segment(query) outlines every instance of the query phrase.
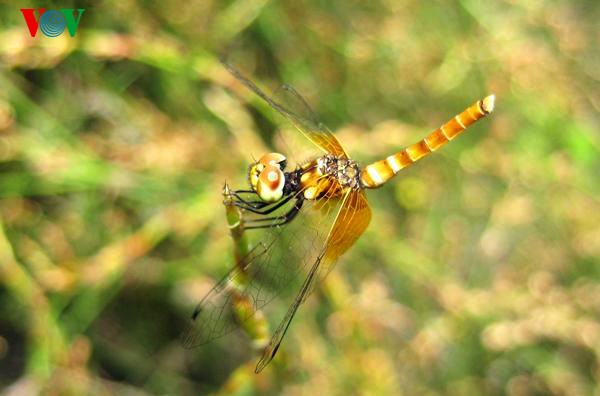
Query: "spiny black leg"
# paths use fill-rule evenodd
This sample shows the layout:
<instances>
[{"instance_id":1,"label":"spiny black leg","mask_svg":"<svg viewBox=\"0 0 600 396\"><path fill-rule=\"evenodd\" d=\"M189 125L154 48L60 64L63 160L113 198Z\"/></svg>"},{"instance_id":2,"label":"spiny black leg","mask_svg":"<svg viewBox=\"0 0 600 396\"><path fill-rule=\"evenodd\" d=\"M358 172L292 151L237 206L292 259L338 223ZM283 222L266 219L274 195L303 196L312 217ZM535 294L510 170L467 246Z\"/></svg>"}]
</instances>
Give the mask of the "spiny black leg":
<instances>
[{"instance_id":1,"label":"spiny black leg","mask_svg":"<svg viewBox=\"0 0 600 396\"><path fill-rule=\"evenodd\" d=\"M259 214L268 214L273 210L280 207L282 205L275 205L272 209L268 209L267 208L268 212L262 212L259 210L271 205L275 204L274 203L262 201L249 201L241 197L238 193L240 192L247 193L251 193L257 196L259 195L256 192L251 190L237 190L229 194L237 199L232 203L236 206L253 212ZM292 197L289 195L284 197L284 201L280 201L276 203L284 204Z\"/></svg>"},{"instance_id":2,"label":"spiny black leg","mask_svg":"<svg viewBox=\"0 0 600 396\"><path fill-rule=\"evenodd\" d=\"M289 211L282 215L275 216L269 217L262 217L249 219L244 221L244 224L250 224L252 225L256 223L261 223L269 221L273 221L277 220L281 221L281 224L284 224L290 221L298 212L302 206L303 200L297 197L297 200L294 205Z\"/></svg>"},{"instance_id":3,"label":"spiny black leg","mask_svg":"<svg viewBox=\"0 0 600 396\"><path fill-rule=\"evenodd\" d=\"M257 219L252 222L256 222L263 220L275 220L280 219L281 221L277 223L273 223L264 225L254 225L246 226L246 224L251 223L251 221L244 222L244 230L253 229L270 228L276 226L280 226L288 223L292 221L296 216L299 212L303 204L304 200L301 195L299 196L293 207L283 216L273 217L275 218Z\"/></svg>"},{"instance_id":4,"label":"spiny black leg","mask_svg":"<svg viewBox=\"0 0 600 396\"><path fill-rule=\"evenodd\" d=\"M241 196L240 196L238 192L233 192L229 194L241 201L246 202L263 202L261 201L250 201L246 199ZM257 195L256 193L255 195Z\"/></svg>"},{"instance_id":5,"label":"spiny black leg","mask_svg":"<svg viewBox=\"0 0 600 396\"><path fill-rule=\"evenodd\" d=\"M271 204L263 201L250 201L240 196L239 193L251 193L256 196L259 195L255 192L250 190L237 190L232 192L229 195L234 197L238 200L235 202L240 202L249 207L256 209L260 209L266 206L270 205Z\"/></svg>"},{"instance_id":6,"label":"spiny black leg","mask_svg":"<svg viewBox=\"0 0 600 396\"><path fill-rule=\"evenodd\" d=\"M235 205L242 208L250 208L258 210L270 205L272 204L267 202L261 201L246 201L236 196L235 195L236 200L232 202Z\"/></svg>"},{"instance_id":7,"label":"spiny black leg","mask_svg":"<svg viewBox=\"0 0 600 396\"><path fill-rule=\"evenodd\" d=\"M281 216L253 220L244 222L244 229L249 230L261 228L268 228L276 226L280 226L288 223L293 220L300 211L300 207L301 208L304 201L302 198L298 198L298 199L294 205L285 215ZM262 225L251 225L247 227L246 224L251 223L266 221L269 220L281 220L281 222Z\"/></svg>"},{"instance_id":8,"label":"spiny black leg","mask_svg":"<svg viewBox=\"0 0 600 396\"><path fill-rule=\"evenodd\" d=\"M232 205L247 211L258 214L263 214L260 210L264 208L257 208L253 206L238 202L233 202Z\"/></svg>"},{"instance_id":9,"label":"spiny black leg","mask_svg":"<svg viewBox=\"0 0 600 396\"><path fill-rule=\"evenodd\" d=\"M278 202L278 205L269 204L269 205L273 205L271 207L267 207L267 206L261 208L257 208L252 206L247 205L243 203L238 202L234 202L232 203L233 205L242 209L259 215L263 215L271 213L282 205L284 204L288 201L284 202L280 206L279 204L282 202Z\"/></svg>"},{"instance_id":10,"label":"spiny black leg","mask_svg":"<svg viewBox=\"0 0 600 396\"><path fill-rule=\"evenodd\" d=\"M246 220L245 219L244 224L248 224L261 223L267 221L281 220L285 219L285 217L280 215L280 216L267 217L263 217L254 219Z\"/></svg>"},{"instance_id":11,"label":"spiny black leg","mask_svg":"<svg viewBox=\"0 0 600 396\"><path fill-rule=\"evenodd\" d=\"M295 194L290 194L279 201L273 204L273 206L265 208L261 208L257 209L243 204L239 202L233 202L233 205L249 211L256 214L263 215L269 214L276 210L284 205L297 195Z\"/></svg>"}]
</instances>

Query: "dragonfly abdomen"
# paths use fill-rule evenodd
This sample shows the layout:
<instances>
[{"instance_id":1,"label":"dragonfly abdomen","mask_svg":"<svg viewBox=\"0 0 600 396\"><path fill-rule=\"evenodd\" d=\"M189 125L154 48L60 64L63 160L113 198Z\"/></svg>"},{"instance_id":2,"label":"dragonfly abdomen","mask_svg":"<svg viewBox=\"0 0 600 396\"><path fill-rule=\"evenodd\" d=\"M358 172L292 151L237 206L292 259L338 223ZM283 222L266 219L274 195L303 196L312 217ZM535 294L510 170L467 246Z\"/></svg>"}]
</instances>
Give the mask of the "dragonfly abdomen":
<instances>
[{"instance_id":1,"label":"dragonfly abdomen","mask_svg":"<svg viewBox=\"0 0 600 396\"><path fill-rule=\"evenodd\" d=\"M377 188L384 184L401 170L441 147L454 138L475 122L491 113L494 107L494 96L490 95L482 100L478 101L450 120L420 141L382 160L373 163L365 167L361 172L361 185L365 188Z\"/></svg>"}]
</instances>

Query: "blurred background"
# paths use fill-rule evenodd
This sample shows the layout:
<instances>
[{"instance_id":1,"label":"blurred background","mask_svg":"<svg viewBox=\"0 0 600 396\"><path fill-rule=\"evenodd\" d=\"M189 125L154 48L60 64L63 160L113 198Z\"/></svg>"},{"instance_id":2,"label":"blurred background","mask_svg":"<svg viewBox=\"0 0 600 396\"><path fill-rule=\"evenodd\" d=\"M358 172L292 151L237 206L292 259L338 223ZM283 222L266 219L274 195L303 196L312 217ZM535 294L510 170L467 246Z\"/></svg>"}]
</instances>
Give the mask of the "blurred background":
<instances>
[{"instance_id":1,"label":"blurred background","mask_svg":"<svg viewBox=\"0 0 600 396\"><path fill-rule=\"evenodd\" d=\"M0 391L4 395L152 395L156 394L319 395L599 395L600 359L600 7L596 1L539 0L533 1L288 1L107 1L50 1L0 3ZM219 52L235 46L235 64L269 91L286 81L296 87L359 162L374 161L418 140L471 103L493 92L497 97L496 111L438 152L406 170L385 187L368 193L374 214L370 227L298 313L274 362L258 376L253 373L257 358L243 333L189 352L177 340L197 301L234 264L221 193L224 180L243 188L248 163L272 147L277 132L295 134L290 125L232 78L217 61ZM30 37L21 8L85 8L76 36Z\"/></svg>"}]
</instances>

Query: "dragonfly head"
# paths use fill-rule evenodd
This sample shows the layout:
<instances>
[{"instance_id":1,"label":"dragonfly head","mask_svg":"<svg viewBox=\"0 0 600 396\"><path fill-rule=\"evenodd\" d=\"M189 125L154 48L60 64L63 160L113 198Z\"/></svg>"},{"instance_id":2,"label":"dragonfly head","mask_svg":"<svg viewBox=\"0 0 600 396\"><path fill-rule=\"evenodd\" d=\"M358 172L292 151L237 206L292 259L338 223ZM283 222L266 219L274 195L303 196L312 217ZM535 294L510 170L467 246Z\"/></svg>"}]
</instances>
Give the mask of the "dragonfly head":
<instances>
[{"instance_id":1,"label":"dragonfly head","mask_svg":"<svg viewBox=\"0 0 600 396\"><path fill-rule=\"evenodd\" d=\"M285 183L285 177L284 170L288 161L285 156L279 153L269 153L264 155L257 161L250 165L248 173L249 182L251 187L264 202L275 202L279 200L283 197L283 191Z\"/></svg>"}]
</instances>

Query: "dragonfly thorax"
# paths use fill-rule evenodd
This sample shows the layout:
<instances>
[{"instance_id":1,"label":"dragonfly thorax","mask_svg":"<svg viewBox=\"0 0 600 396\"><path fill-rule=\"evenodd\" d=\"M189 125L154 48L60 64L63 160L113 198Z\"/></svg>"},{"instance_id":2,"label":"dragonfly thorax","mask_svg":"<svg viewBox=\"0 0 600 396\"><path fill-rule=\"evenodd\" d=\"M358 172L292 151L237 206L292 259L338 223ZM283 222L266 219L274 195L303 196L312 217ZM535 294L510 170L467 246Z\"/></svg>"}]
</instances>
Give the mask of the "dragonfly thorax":
<instances>
[{"instance_id":1,"label":"dragonfly thorax","mask_svg":"<svg viewBox=\"0 0 600 396\"><path fill-rule=\"evenodd\" d=\"M306 164L301 168L300 181L299 185L305 199L312 200L318 200L325 197L329 198L340 197L349 190L356 190L360 188L360 172L358 166L355 161L342 157L331 154L327 154L312 161Z\"/></svg>"},{"instance_id":2,"label":"dragonfly thorax","mask_svg":"<svg viewBox=\"0 0 600 396\"><path fill-rule=\"evenodd\" d=\"M356 189L360 187L360 171L357 163L353 160L346 158L342 158L331 154L327 154L317 160L317 169L322 175L332 177L344 188Z\"/></svg>"}]
</instances>

